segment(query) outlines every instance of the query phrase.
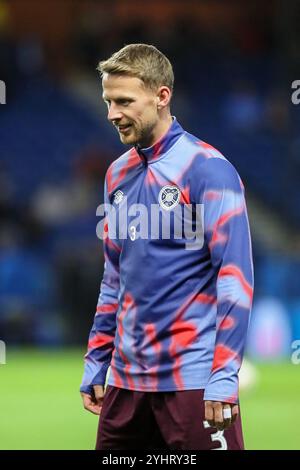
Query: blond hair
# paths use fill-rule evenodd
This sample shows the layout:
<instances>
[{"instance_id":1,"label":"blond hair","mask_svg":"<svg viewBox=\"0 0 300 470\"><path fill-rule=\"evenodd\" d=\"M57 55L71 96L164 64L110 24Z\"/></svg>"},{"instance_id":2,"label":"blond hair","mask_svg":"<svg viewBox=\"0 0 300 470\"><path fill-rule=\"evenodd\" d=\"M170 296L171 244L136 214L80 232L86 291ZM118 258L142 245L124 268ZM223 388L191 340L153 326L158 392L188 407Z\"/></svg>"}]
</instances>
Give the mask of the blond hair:
<instances>
[{"instance_id":1,"label":"blond hair","mask_svg":"<svg viewBox=\"0 0 300 470\"><path fill-rule=\"evenodd\" d=\"M124 47L115 53L107 60L99 62L97 69L101 74L102 77L104 73L112 74L127 75L141 79L146 87L155 90L161 86L167 86L172 92L174 84L174 75L172 66L168 58L153 45L143 44L131 44Z\"/></svg>"}]
</instances>

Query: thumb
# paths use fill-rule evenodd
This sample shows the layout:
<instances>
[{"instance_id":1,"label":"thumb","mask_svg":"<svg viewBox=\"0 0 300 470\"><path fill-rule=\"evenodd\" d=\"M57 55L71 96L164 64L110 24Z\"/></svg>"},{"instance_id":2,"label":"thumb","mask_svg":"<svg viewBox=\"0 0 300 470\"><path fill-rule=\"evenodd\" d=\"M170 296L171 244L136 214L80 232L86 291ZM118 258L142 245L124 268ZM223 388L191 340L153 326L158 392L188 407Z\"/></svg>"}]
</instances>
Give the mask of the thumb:
<instances>
[{"instance_id":1,"label":"thumb","mask_svg":"<svg viewBox=\"0 0 300 470\"><path fill-rule=\"evenodd\" d=\"M232 413L232 422L233 424L236 420L239 413L239 406L237 405L233 405L231 409Z\"/></svg>"},{"instance_id":2,"label":"thumb","mask_svg":"<svg viewBox=\"0 0 300 470\"><path fill-rule=\"evenodd\" d=\"M93 386L95 398L98 404L102 404L103 399L104 395L104 386L100 385L95 385Z\"/></svg>"}]
</instances>

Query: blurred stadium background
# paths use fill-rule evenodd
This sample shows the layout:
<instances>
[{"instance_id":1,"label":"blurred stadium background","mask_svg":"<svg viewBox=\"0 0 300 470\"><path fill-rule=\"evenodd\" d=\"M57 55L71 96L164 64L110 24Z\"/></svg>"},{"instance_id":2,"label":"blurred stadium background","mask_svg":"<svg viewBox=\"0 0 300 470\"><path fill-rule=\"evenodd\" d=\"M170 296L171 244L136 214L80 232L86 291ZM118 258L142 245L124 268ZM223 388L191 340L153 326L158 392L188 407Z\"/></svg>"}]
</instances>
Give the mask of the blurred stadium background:
<instances>
[{"instance_id":1,"label":"blurred stadium background","mask_svg":"<svg viewBox=\"0 0 300 470\"><path fill-rule=\"evenodd\" d=\"M247 351L248 365L243 374L241 400L247 449L299 449L300 393L300 353L292 359L292 342L300 339L300 132L300 106L291 104L292 81L300 78L300 4L297 0L241 1L201 1L49 0L0 0L0 79L6 83L6 105L0 105L0 338L6 344L6 364L0 365L0 449L91 449L94 445L97 418L83 411L78 391L88 333L92 322L101 279L103 262L101 242L96 238L96 207L102 202L104 174L110 162L123 151L117 136L106 121L106 110L101 100L100 81L95 69L99 61L126 44L134 42L153 43L171 58L175 71L175 91L173 112L184 127L219 149L237 168L245 184L252 232L255 269L255 298Z\"/></svg>"}]
</instances>

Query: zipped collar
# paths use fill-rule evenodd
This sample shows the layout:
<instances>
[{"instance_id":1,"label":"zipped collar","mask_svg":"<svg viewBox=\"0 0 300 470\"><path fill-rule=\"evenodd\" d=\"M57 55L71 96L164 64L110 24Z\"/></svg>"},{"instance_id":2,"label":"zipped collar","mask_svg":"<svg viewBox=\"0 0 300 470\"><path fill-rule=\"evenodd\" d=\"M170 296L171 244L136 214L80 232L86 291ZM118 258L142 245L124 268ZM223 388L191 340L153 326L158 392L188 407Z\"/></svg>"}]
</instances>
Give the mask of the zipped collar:
<instances>
[{"instance_id":1,"label":"zipped collar","mask_svg":"<svg viewBox=\"0 0 300 470\"><path fill-rule=\"evenodd\" d=\"M170 150L177 141L184 133L183 129L177 121L176 117L172 116L173 121L167 132L154 144L150 147L146 148L142 148L137 144L135 148L138 154L144 163L149 163L155 161L159 159Z\"/></svg>"}]
</instances>

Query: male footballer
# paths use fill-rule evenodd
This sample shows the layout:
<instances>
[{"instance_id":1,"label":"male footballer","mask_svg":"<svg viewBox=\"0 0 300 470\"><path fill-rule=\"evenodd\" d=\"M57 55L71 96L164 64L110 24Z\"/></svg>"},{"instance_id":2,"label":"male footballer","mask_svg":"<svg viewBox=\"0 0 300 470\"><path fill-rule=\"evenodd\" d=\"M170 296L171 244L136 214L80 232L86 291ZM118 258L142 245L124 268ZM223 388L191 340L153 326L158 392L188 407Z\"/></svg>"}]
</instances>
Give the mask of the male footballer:
<instances>
[{"instance_id":1,"label":"male footballer","mask_svg":"<svg viewBox=\"0 0 300 470\"><path fill-rule=\"evenodd\" d=\"M105 201L115 215L123 213L116 230L111 230L112 218L106 218L104 242L105 266L94 322L90 334L81 391L84 408L100 416L96 449L168 449L199 450L220 449L239 450L244 448L239 405L238 374L242 361L253 295L253 273L251 244L243 184L233 165L215 148L184 130L170 110L174 79L171 62L155 46L144 44L129 44L98 65L102 77L103 97L108 109L108 119L118 132L121 142L130 148L108 168L105 181ZM154 230L151 216L156 208L159 212L159 230ZM169 233L161 233L161 223L170 219ZM192 213L192 224L185 223ZM137 214L137 207L144 217Z\"/></svg>"}]
</instances>

